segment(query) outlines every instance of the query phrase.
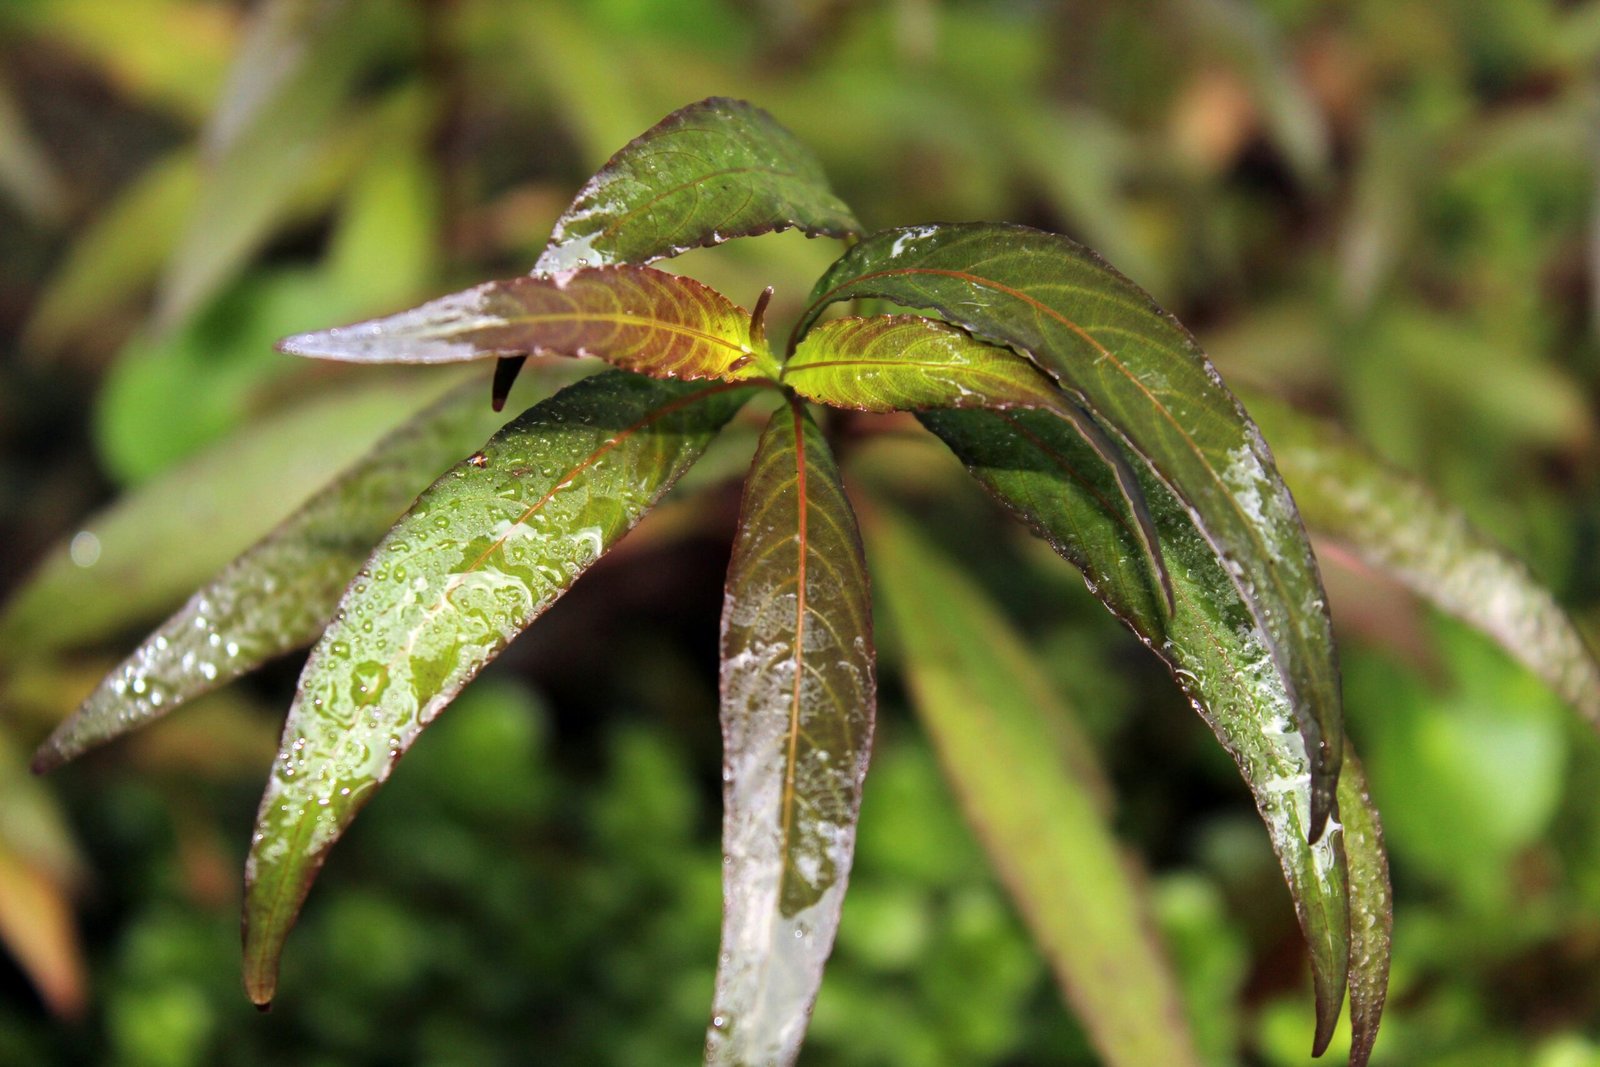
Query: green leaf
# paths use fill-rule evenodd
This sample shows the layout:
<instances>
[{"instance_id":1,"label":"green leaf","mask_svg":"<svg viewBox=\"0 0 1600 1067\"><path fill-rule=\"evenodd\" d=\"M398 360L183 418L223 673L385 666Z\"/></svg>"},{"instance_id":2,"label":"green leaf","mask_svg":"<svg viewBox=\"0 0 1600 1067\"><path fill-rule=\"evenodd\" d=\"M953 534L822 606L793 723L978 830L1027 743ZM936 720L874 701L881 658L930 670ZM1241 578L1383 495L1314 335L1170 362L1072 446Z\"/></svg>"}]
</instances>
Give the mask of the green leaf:
<instances>
[{"instance_id":1,"label":"green leaf","mask_svg":"<svg viewBox=\"0 0 1600 1067\"><path fill-rule=\"evenodd\" d=\"M306 665L261 806L246 873L245 979L251 998L263 1005L273 997L281 946L329 849L422 731L473 677L638 521L704 449L744 396L740 385L691 385L612 372L582 381L525 412L427 489L371 554Z\"/></svg>"},{"instance_id":2,"label":"green leaf","mask_svg":"<svg viewBox=\"0 0 1600 1067\"><path fill-rule=\"evenodd\" d=\"M1441 499L1422 482L1389 466L1330 424L1300 414L1281 402L1251 394L1251 404L1309 527L1376 569L1390 575L1446 613L1484 632L1573 706L1593 726L1600 730L1600 663L1572 620L1527 567L1477 528L1460 509Z\"/></svg>"},{"instance_id":3,"label":"green leaf","mask_svg":"<svg viewBox=\"0 0 1600 1067\"><path fill-rule=\"evenodd\" d=\"M1294 506L1256 429L1191 336L1144 293L1093 253L1065 237L1014 225L965 223L881 231L851 249L817 282L812 306L796 328L800 337L828 303L873 295L907 306L931 309L984 340L1016 346L1049 371L1126 440L1188 507L1198 529L1225 562L1290 693L1294 719L1312 757L1308 833L1316 840L1333 808L1343 731L1332 632L1317 566Z\"/></svg>"},{"instance_id":4,"label":"green leaf","mask_svg":"<svg viewBox=\"0 0 1600 1067\"><path fill-rule=\"evenodd\" d=\"M158 618L301 504L315 490L361 456L402 417L439 395L441 382L412 380L341 391L267 418L147 484L86 521L68 541L56 547L0 615L0 655L44 652L103 639L130 625Z\"/></svg>"},{"instance_id":5,"label":"green leaf","mask_svg":"<svg viewBox=\"0 0 1600 1067\"><path fill-rule=\"evenodd\" d=\"M227 565L116 668L34 754L34 771L46 772L92 748L138 728L278 656L313 642L332 618L341 594L380 538L441 469L479 446L502 422L483 400L480 380L463 383L380 441L366 456L315 495L261 541Z\"/></svg>"},{"instance_id":6,"label":"green leaf","mask_svg":"<svg viewBox=\"0 0 1600 1067\"><path fill-rule=\"evenodd\" d=\"M1198 1064L1174 976L1153 931L1153 912L1141 873L1134 870L1108 825L1105 780L1085 739L1019 636L979 589L900 519L873 511L866 522L877 585L903 647L905 673L916 711L939 751L940 761L974 829L1066 994L1108 1065L1138 1066Z\"/></svg>"},{"instance_id":7,"label":"green leaf","mask_svg":"<svg viewBox=\"0 0 1600 1067\"><path fill-rule=\"evenodd\" d=\"M589 266L646 262L740 237L796 227L809 236L850 237L861 229L848 207L832 193L816 156L766 112L744 101L714 97L677 110L623 148L588 182L556 224L549 245L535 266L535 273L551 273Z\"/></svg>"},{"instance_id":8,"label":"green leaf","mask_svg":"<svg viewBox=\"0 0 1600 1067\"><path fill-rule=\"evenodd\" d=\"M1310 951L1318 1009L1316 1048L1330 1040L1344 995L1350 950L1343 832L1329 832L1310 844L1309 760L1280 671L1258 625L1221 560L1175 495L1149 471L1139 472L1177 595L1174 612L1166 616L1138 566L1138 539L1118 506L1114 476L1093 450L1054 419L1040 412L927 412L920 419L949 445L981 483L1083 572L1091 591L1165 661L1182 689L1234 759L1250 787L1284 871Z\"/></svg>"},{"instance_id":9,"label":"green leaf","mask_svg":"<svg viewBox=\"0 0 1600 1067\"><path fill-rule=\"evenodd\" d=\"M1375 1041L1387 996L1393 921L1393 897L1381 824L1368 792L1365 771L1347 745L1346 760L1338 788L1349 875L1350 924L1350 962L1349 987L1352 1039L1349 1067L1366 1067Z\"/></svg>"},{"instance_id":10,"label":"green leaf","mask_svg":"<svg viewBox=\"0 0 1600 1067\"><path fill-rule=\"evenodd\" d=\"M1069 422L1116 472L1120 490L1138 524L1145 555L1171 609L1172 587L1136 476L1121 450L1086 412L1067 398L1053 380L1026 359L1007 349L983 343L944 323L916 316L880 316L837 319L808 332L784 366L782 381L806 398L838 407L877 412L955 408L1035 408L1049 410Z\"/></svg>"},{"instance_id":11,"label":"green leaf","mask_svg":"<svg viewBox=\"0 0 1600 1067\"><path fill-rule=\"evenodd\" d=\"M349 326L288 337L278 347L289 354L364 363L445 363L509 354L551 354L575 357L596 356L621 368L655 376L686 379L747 376L757 373L775 376L777 368L769 353L751 337L751 314L700 282L641 266L623 265L489 282L391 316Z\"/></svg>"},{"instance_id":12,"label":"green leaf","mask_svg":"<svg viewBox=\"0 0 1600 1067\"><path fill-rule=\"evenodd\" d=\"M874 724L875 680L868 581L855 519L825 440L799 401L777 410L759 443L746 487L724 600L721 685L724 746L724 919L713 1018L707 1037L706 1062L718 1064L792 1063L798 1052L835 935L854 849L855 831Z\"/></svg>"}]
</instances>

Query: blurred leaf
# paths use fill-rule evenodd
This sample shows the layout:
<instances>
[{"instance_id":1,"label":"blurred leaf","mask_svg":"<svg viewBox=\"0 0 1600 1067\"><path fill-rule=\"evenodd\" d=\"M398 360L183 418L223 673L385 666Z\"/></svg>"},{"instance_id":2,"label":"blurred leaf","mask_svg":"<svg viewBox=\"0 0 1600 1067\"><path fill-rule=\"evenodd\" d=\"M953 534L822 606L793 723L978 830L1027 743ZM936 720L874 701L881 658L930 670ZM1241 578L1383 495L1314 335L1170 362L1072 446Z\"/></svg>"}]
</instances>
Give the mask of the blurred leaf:
<instances>
[{"instance_id":1,"label":"blurred leaf","mask_svg":"<svg viewBox=\"0 0 1600 1067\"><path fill-rule=\"evenodd\" d=\"M1477 529L1462 511L1438 497L1421 482L1386 465L1331 425L1302 415L1278 401L1252 394L1249 401L1310 529L1354 553L1363 563L1392 576L1441 610L1483 631L1543 680L1600 730L1600 664L1569 616L1526 566Z\"/></svg>"},{"instance_id":2,"label":"blurred leaf","mask_svg":"<svg viewBox=\"0 0 1600 1067\"><path fill-rule=\"evenodd\" d=\"M1134 561L1141 558L1132 523L1120 512L1113 474L1086 444L1051 417L1033 412L1000 413L931 412L920 416L1000 502L1034 528L1060 554L1082 570L1090 590L1168 664L1176 680L1235 761L1251 789L1290 888L1310 952L1317 997L1317 1048L1329 1041L1344 995L1350 946L1343 833L1331 832L1309 845L1309 762L1284 685L1262 634L1224 565L1173 494L1146 469L1139 472L1174 584L1176 608L1168 617Z\"/></svg>"},{"instance_id":3,"label":"blurred leaf","mask_svg":"<svg viewBox=\"0 0 1600 1067\"><path fill-rule=\"evenodd\" d=\"M253 33L228 105L218 116L224 128L210 137L215 156L208 158L199 196L161 282L156 321L165 330L179 325L217 293L289 212L303 192L339 159L337 143L347 138L352 119L345 102L351 87L370 61L394 40L406 18L401 7L362 0L332 0L304 13L296 25L300 38L288 40L275 33ZM296 48L306 52L270 91L253 96L260 66L285 61ZM428 108L427 100L418 93L410 98L413 106ZM291 18L270 12L262 17Z\"/></svg>"},{"instance_id":4,"label":"blurred leaf","mask_svg":"<svg viewBox=\"0 0 1600 1067\"><path fill-rule=\"evenodd\" d=\"M809 331L784 366L782 380L803 397L834 406L877 412L955 408L1036 408L1050 411L1068 422L1116 473L1119 490L1136 520L1145 556L1170 608L1173 594L1156 535L1136 476L1120 449L1088 414L1066 397L1055 382L1029 361L1011 350L980 342L954 327L914 315L835 319Z\"/></svg>"},{"instance_id":5,"label":"blurred leaf","mask_svg":"<svg viewBox=\"0 0 1600 1067\"><path fill-rule=\"evenodd\" d=\"M870 754L876 703L868 580L855 518L825 439L797 400L776 411L759 443L746 486L724 600L721 685L724 750L724 919L712 1023L707 1033L707 1064L792 1063L796 1058L833 944L854 852L861 787Z\"/></svg>"},{"instance_id":6,"label":"blurred leaf","mask_svg":"<svg viewBox=\"0 0 1600 1067\"><path fill-rule=\"evenodd\" d=\"M1364 768L1347 748L1347 760L1341 776L1339 795L1349 873L1350 918L1350 963L1349 986L1351 1040L1350 1067L1366 1067L1376 1039L1388 992L1393 922L1393 896L1381 825L1368 793Z\"/></svg>"},{"instance_id":7,"label":"blurred leaf","mask_svg":"<svg viewBox=\"0 0 1600 1067\"><path fill-rule=\"evenodd\" d=\"M912 532L909 524L875 512L868 524L875 571L906 656L905 670L917 711L939 750L942 764L976 831L1068 997L1110 1065L1198 1064L1171 968L1150 932L1154 922L1141 871L1133 869L1109 827L1103 776L1067 708L1057 699L1022 640L975 586Z\"/></svg>"},{"instance_id":8,"label":"blurred leaf","mask_svg":"<svg viewBox=\"0 0 1600 1067\"><path fill-rule=\"evenodd\" d=\"M51 161L28 128L26 119L6 80L0 77L0 190L28 215L41 222L54 224L63 220L67 207L65 186Z\"/></svg>"},{"instance_id":9,"label":"blurred leaf","mask_svg":"<svg viewBox=\"0 0 1600 1067\"><path fill-rule=\"evenodd\" d=\"M645 262L737 237L796 227L809 236L848 237L861 229L848 208L830 191L825 174L812 152L764 111L742 101L714 97L678 110L621 149L585 186L557 222L548 247L534 269L542 274L624 262Z\"/></svg>"},{"instance_id":10,"label":"blurred leaf","mask_svg":"<svg viewBox=\"0 0 1600 1067\"><path fill-rule=\"evenodd\" d=\"M60 1016L77 1017L87 1005L86 966L73 921L71 906L64 885L41 868L22 859L5 839L0 838L0 936L50 1009Z\"/></svg>"},{"instance_id":11,"label":"blurred leaf","mask_svg":"<svg viewBox=\"0 0 1600 1067\"><path fill-rule=\"evenodd\" d=\"M191 204L199 194L200 174L194 153L182 150L156 162L117 196L113 203L76 237L63 263L56 269L36 304L24 335L26 344L49 352L102 326L109 315L126 307L155 277L177 239L177 233Z\"/></svg>"},{"instance_id":12,"label":"blurred leaf","mask_svg":"<svg viewBox=\"0 0 1600 1067\"><path fill-rule=\"evenodd\" d=\"M281 945L328 850L422 731L473 676L641 518L701 452L747 394L738 386L662 382L610 372L579 383L531 409L497 433L487 446L440 477L375 549L307 663L259 813L246 875L245 968L247 991L261 1005L272 1000Z\"/></svg>"},{"instance_id":13,"label":"blurred leaf","mask_svg":"<svg viewBox=\"0 0 1600 1067\"><path fill-rule=\"evenodd\" d=\"M359 308L380 311L405 304L426 292L440 268L441 189L429 151L427 115L417 114L410 130L400 128L387 142L376 145L366 166L356 175L343 204L337 227L331 237L327 254L328 271L335 285Z\"/></svg>"},{"instance_id":14,"label":"blurred leaf","mask_svg":"<svg viewBox=\"0 0 1600 1067\"><path fill-rule=\"evenodd\" d=\"M699 282L642 266L620 265L489 282L382 319L286 338L279 349L290 354L365 363L443 363L509 354L550 354L574 357L595 356L621 368L660 377L687 379L776 375L778 369L763 345L751 338L751 314Z\"/></svg>"},{"instance_id":15,"label":"blurred leaf","mask_svg":"<svg viewBox=\"0 0 1600 1067\"><path fill-rule=\"evenodd\" d=\"M435 379L370 385L310 401L297 408L266 418L88 519L67 544L58 545L0 615L0 648L11 657L92 642L168 609L285 516L319 486L365 452L381 433L442 388Z\"/></svg>"},{"instance_id":16,"label":"blurred leaf","mask_svg":"<svg viewBox=\"0 0 1600 1067\"><path fill-rule=\"evenodd\" d=\"M1265 637L1265 644L1288 692L1295 722L1311 757L1309 836L1317 839L1332 809L1343 734L1332 635L1318 570L1294 506L1252 424L1191 336L1146 295L1092 252L1061 236L1009 224L964 224L885 230L857 244L815 285L812 307L796 331L802 334L827 304L868 295L933 310L983 339L1014 346L1028 354L1113 427L1183 501L1201 534L1213 544Z\"/></svg>"},{"instance_id":17,"label":"blurred leaf","mask_svg":"<svg viewBox=\"0 0 1600 1067\"><path fill-rule=\"evenodd\" d=\"M391 433L254 546L227 565L102 681L73 715L58 727L34 757L35 771L50 770L89 749L142 726L278 656L313 642L332 618L342 592L385 532L439 471L480 445L502 422L485 401L480 380L463 383Z\"/></svg>"}]
</instances>

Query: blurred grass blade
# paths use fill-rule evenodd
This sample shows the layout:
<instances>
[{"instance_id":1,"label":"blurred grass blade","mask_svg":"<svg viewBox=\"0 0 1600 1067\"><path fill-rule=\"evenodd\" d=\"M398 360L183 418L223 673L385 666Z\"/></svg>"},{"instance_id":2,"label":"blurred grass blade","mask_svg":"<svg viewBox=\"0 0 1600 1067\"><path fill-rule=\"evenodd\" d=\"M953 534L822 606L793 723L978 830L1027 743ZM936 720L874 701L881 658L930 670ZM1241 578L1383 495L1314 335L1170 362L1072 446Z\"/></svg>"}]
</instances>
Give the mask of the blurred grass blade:
<instances>
[{"instance_id":1,"label":"blurred grass blade","mask_svg":"<svg viewBox=\"0 0 1600 1067\"><path fill-rule=\"evenodd\" d=\"M745 491L724 602L721 682L724 749L724 919L712 1025L707 1034L706 1062L719 1065L790 1064L797 1057L837 928L853 854L861 786L869 758L875 711L875 682L868 581L855 519L825 439L797 400L777 411L760 440Z\"/></svg>"},{"instance_id":2,"label":"blurred grass blade","mask_svg":"<svg viewBox=\"0 0 1600 1067\"><path fill-rule=\"evenodd\" d=\"M535 266L535 273L549 273L587 266L646 262L739 237L796 227L809 236L849 237L861 229L850 211L831 191L816 156L765 111L741 100L713 97L677 110L624 147L588 182L556 224L548 247Z\"/></svg>"},{"instance_id":3,"label":"blurred grass blade","mask_svg":"<svg viewBox=\"0 0 1600 1067\"><path fill-rule=\"evenodd\" d=\"M1423 483L1390 467L1332 425L1300 414L1281 402L1252 394L1249 400L1311 530L1338 543L1375 569L1390 575L1441 610L1486 633L1572 705L1595 728L1600 730L1600 665L1573 621L1525 565L1476 528L1461 510L1438 497Z\"/></svg>"},{"instance_id":4,"label":"blurred grass blade","mask_svg":"<svg viewBox=\"0 0 1600 1067\"><path fill-rule=\"evenodd\" d=\"M313 642L332 618L341 593L392 523L443 468L471 452L503 423L483 400L479 380L462 384L381 440L367 455L314 496L256 545L227 565L99 684L73 715L60 725L34 755L34 771L48 771L92 748L138 728L278 656Z\"/></svg>"},{"instance_id":5,"label":"blurred grass blade","mask_svg":"<svg viewBox=\"0 0 1600 1067\"><path fill-rule=\"evenodd\" d=\"M327 34L341 32L340 20L350 18L352 9L359 6L354 0L266 0L252 11L237 55L231 67L222 96L211 113L202 139L207 154L214 157L226 152L253 123L263 120L276 98L295 87L294 83L324 73L311 70L315 42Z\"/></svg>"},{"instance_id":6,"label":"blurred grass blade","mask_svg":"<svg viewBox=\"0 0 1600 1067\"><path fill-rule=\"evenodd\" d=\"M26 118L6 79L0 76L0 192L23 210L26 215L44 223L57 224L63 220L67 212L66 186L49 158L27 127Z\"/></svg>"},{"instance_id":7,"label":"blurred grass blade","mask_svg":"<svg viewBox=\"0 0 1600 1067\"><path fill-rule=\"evenodd\" d=\"M67 542L56 547L0 614L0 658L28 655L84 644L161 616L300 505L315 490L363 455L396 421L439 395L443 382L415 379L341 391L263 419L199 456L143 486L87 521Z\"/></svg>"},{"instance_id":8,"label":"blurred grass blade","mask_svg":"<svg viewBox=\"0 0 1600 1067\"><path fill-rule=\"evenodd\" d=\"M1351 944L1349 986L1352 1039L1349 1067L1366 1067L1377 1035L1387 995L1393 921L1393 897L1381 824L1370 799L1364 769L1347 747L1347 761L1340 780L1339 795L1349 873Z\"/></svg>"},{"instance_id":9,"label":"blurred grass blade","mask_svg":"<svg viewBox=\"0 0 1600 1067\"><path fill-rule=\"evenodd\" d=\"M1334 827L1310 845L1309 761L1283 680L1259 627L1224 565L1174 494L1149 471L1139 472L1174 584L1177 605L1169 617L1161 611L1153 589L1133 561L1139 559L1138 538L1120 509L1113 474L1087 444L1050 416L1034 412L940 411L919 416L1002 504L1019 516L1083 572L1092 592L1166 662L1178 683L1238 765L1254 797L1284 871L1309 948L1317 999L1316 1049L1323 1049L1332 1035L1345 993L1350 943L1343 833Z\"/></svg>"},{"instance_id":10,"label":"blurred grass blade","mask_svg":"<svg viewBox=\"0 0 1600 1067\"><path fill-rule=\"evenodd\" d=\"M916 316L880 316L868 318L850 317L827 322L808 333L784 366L782 380L802 396L831 406L878 412L956 408L1035 408L1051 411L1069 422L1116 472L1119 489L1137 522L1145 556L1171 610L1173 593L1160 548L1136 475L1121 450L1088 414L1065 396L1055 382L1030 362L1009 349L984 343L947 324Z\"/></svg>"},{"instance_id":11,"label":"blurred grass blade","mask_svg":"<svg viewBox=\"0 0 1600 1067\"><path fill-rule=\"evenodd\" d=\"M935 311L980 338L1021 349L1083 398L1091 411L1118 432L1187 506L1196 526L1227 565L1288 691L1294 718L1311 756L1310 819L1304 828L1315 841L1332 811L1343 735L1338 674L1330 623L1317 566L1292 499L1278 476L1257 430L1190 335L1138 288L1089 250L1064 237L1013 224L932 225L883 231L854 246L823 276L795 333L801 337L824 307L837 301L872 296Z\"/></svg>"},{"instance_id":12,"label":"blurred grass blade","mask_svg":"<svg viewBox=\"0 0 1600 1067\"><path fill-rule=\"evenodd\" d=\"M329 143L345 137L350 116L341 117L352 85L374 57L390 44L405 17L400 6L361 0L328 0L298 14L266 11L259 17L296 29L296 34L252 32L220 117L223 129L208 136L212 148L197 199L161 281L156 320L163 330L175 328L212 298L291 210L306 187L317 182L330 163ZM259 85L259 68L289 65L292 69L269 87ZM293 8L299 0L275 0L275 6Z\"/></svg>"},{"instance_id":13,"label":"blurred grass blade","mask_svg":"<svg viewBox=\"0 0 1600 1067\"><path fill-rule=\"evenodd\" d=\"M1153 933L1154 919L1142 879L1112 833L1101 800L1107 787L1085 742L1021 638L978 588L900 519L874 511L866 524L878 589L901 642L906 678L918 715L932 738L951 786L1069 1000L1107 1064L1129 1067L1198 1065L1172 969Z\"/></svg>"},{"instance_id":14,"label":"blurred grass blade","mask_svg":"<svg viewBox=\"0 0 1600 1067\"><path fill-rule=\"evenodd\" d=\"M245 976L247 992L258 1005L272 1000L281 946L328 851L420 733L472 678L640 519L704 449L746 395L744 387L654 381L625 373L609 373L581 381L530 409L436 481L385 537L349 588L305 668L261 806L246 871Z\"/></svg>"},{"instance_id":15,"label":"blurred grass blade","mask_svg":"<svg viewBox=\"0 0 1600 1067\"><path fill-rule=\"evenodd\" d=\"M443 363L508 354L551 354L575 357L595 356L621 368L655 376L686 379L747 376L750 372L776 376L777 364L750 337L750 313L701 283L644 266L624 265L489 282L382 319L287 338L278 347L289 354L366 363Z\"/></svg>"}]
</instances>

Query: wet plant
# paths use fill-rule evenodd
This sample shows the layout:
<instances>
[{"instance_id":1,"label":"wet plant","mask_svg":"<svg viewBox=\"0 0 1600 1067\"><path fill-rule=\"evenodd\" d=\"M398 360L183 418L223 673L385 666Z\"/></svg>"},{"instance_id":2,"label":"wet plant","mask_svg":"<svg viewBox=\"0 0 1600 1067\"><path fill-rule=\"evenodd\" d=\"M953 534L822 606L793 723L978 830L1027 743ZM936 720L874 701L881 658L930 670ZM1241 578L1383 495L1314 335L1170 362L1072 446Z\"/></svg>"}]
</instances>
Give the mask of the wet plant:
<instances>
[{"instance_id":1,"label":"wet plant","mask_svg":"<svg viewBox=\"0 0 1600 1067\"><path fill-rule=\"evenodd\" d=\"M705 1058L717 1064L790 1063L797 1056L840 917L874 727L876 671L869 572L897 633L909 691L964 808L1103 1057L1115 1064L1196 1063L1174 980L1154 939L1142 882L1127 870L1106 816L1105 783L1007 621L916 526L878 475L846 483L836 447L861 414L913 414L995 498L1081 571L1090 589L1163 663L1238 766L1268 829L1306 937L1316 996L1314 1051L1326 1049L1348 993L1353 1064L1367 1062L1384 1008L1392 905L1378 818L1344 734L1336 657L1325 595L1305 524L1500 640L1594 722L1600 721L1600 673L1554 599L1446 504L1326 428L1262 397L1245 410L1187 331L1098 255L1062 235L1001 223L928 224L865 233L808 151L761 109L716 97L677 111L621 150L576 196L530 275L483 284L392 316L285 339L286 354L363 363L497 361L490 393L474 378L405 424L198 592L119 666L39 750L34 768L46 771L292 649L313 643L259 811L246 872L245 984L254 1002L271 1003L285 939L328 852L424 730L475 675L634 527L736 417L765 419L745 485L725 591L721 645L721 720L724 743L724 919ZM788 228L847 242L787 337L767 331L768 289L747 310L708 286L648 264L700 247ZM500 411L528 357L592 358L613 367L557 391L501 425Z\"/></svg>"}]
</instances>

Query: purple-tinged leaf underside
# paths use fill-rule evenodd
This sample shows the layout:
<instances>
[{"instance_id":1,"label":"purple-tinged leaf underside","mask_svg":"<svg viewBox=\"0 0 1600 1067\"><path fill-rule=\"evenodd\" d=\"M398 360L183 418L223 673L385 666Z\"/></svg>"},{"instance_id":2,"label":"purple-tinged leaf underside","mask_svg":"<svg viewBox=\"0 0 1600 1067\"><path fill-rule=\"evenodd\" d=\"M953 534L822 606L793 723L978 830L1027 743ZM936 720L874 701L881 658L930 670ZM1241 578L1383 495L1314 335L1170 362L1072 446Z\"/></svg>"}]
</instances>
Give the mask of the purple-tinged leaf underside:
<instances>
[{"instance_id":1,"label":"purple-tinged leaf underside","mask_svg":"<svg viewBox=\"0 0 1600 1067\"><path fill-rule=\"evenodd\" d=\"M1153 912L1143 878L1112 833L1102 799L1107 786L1086 741L1023 641L983 593L901 519L877 510L864 516L877 588L899 638L908 690L963 810L1104 1061L1113 1067L1182 1066L1199 1064L1172 968L1154 934Z\"/></svg>"},{"instance_id":2,"label":"purple-tinged leaf underside","mask_svg":"<svg viewBox=\"0 0 1600 1067\"><path fill-rule=\"evenodd\" d=\"M827 304L862 297L879 297L907 307L928 308L983 340L1011 346L1030 356L1126 441L1185 505L1242 596L1289 693L1294 722L1311 755L1310 816L1303 828L1315 841L1332 815L1343 734L1337 663L1320 575L1297 511L1257 430L1192 337L1138 288L1089 250L1062 236L1009 224L958 224L887 230L870 236L846 253L816 284L812 306L795 331L801 337Z\"/></svg>"},{"instance_id":3,"label":"purple-tinged leaf underside","mask_svg":"<svg viewBox=\"0 0 1600 1067\"><path fill-rule=\"evenodd\" d=\"M1053 380L1030 361L1007 348L987 344L948 324L918 316L894 315L865 318L849 317L826 322L808 333L784 365L782 381L804 397L823 404L872 412L909 411L948 408L1032 408L1050 411L1070 423L1114 470L1122 496L1137 524L1150 572L1160 584L1169 611L1173 602L1171 584L1136 474L1118 446L1084 409L1067 397Z\"/></svg>"},{"instance_id":4,"label":"purple-tinged leaf underside","mask_svg":"<svg viewBox=\"0 0 1600 1067\"><path fill-rule=\"evenodd\" d=\"M34 754L34 771L49 771L90 749L143 726L276 657L314 642L332 617L342 593L378 541L439 470L471 452L503 423L482 402L480 381L460 385L385 437L363 458L311 498L267 536L223 568L119 665Z\"/></svg>"},{"instance_id":5,"label":"purple-tinged leaf underside","mask_svg":"<svg viewBox=\"0 0 1600 1067\"><path fill-rule=\"evenodd\" d=\"M284 339L278 347L288 354L362 363L447 363L510 355L595 356L619 368L662 378L694 379L775 376L778 369L771 356L751 339L751 314L700 282L642 266L624 265L488 282L387 317Z\"/></svg>"},{"instance_id":6,"label":"purple-tinged leaf underside","mask_svg":"<svg viewBox=\"0 0 1600 1067\"><path fill-rule=\"evenodd\" d=\"M713 1016L707 1037L706 1061L714 1065L789 1064L797 1056L837 927L853 853L861 787L869 756L875 712L875 682L868 582L857 525L826 442L798 400L776 411L758 446L745 492L724 600L721 685L724 746L724 919Z\"/></svg>"},{"instance_id":7,"label":"purple-tinged leaf underside","mask_svg":"<svg viewBox=\"0 0 1600 1067\"><path fill-rule=\"evenodd\" d=\"M1330 822L1330 832L1310 843L1309 781L1311 766L1282 677L1260 628L1227 570L1176 496L1149 470L1139 472L1174 586L1176 609L1167 616L1139 566L1139 540L1117 501L1116 479L1092 449L1057 420L1038 412L937 411L920 415L925 425L944 440L986 489L1082 571L1092 592L1167 664L1181 688L1236 762L1250 788L1284 872L1309 949L1317 1001L1316 1049L1323 1049L1332 1035L1346 989L1351 947L1344 833Z\"/></svg>"},{"instance_id":8,"label":"purple-tinged leaf underside","mask_svg":"<svg viewBox=\"0 0 1600 1067\"><path fill-rule=\"evenodd\" d=\"M349 588L305 667L260 809L246 872L245 973L247 992L259 1005L271 1001L283 942L329 849L423 730L471 679L639 520L699 455L748 394L743 385L663 382L619 372L585 379L530 409L428 488L376 548Z\"/></svg>"},{"instance_id":9,"label":"purple-tinged leaf underside","mask_svg":"<svg viewBox=\"0 0 1600 1067\"><path fill-rule=\"evenodd\" d=\"M583 188L556 224L548 246L535 267L536 275L619 263L644 263L737 238L796 227L809 236L851 237L861 230L850 209L831 192L819 161L812 152L764 110L741 100L713 97L677 110L620 150Z\"/></svg>"},{"instance_id":10,"label":"purple-tinged leaf underside","mask_svg":"<svg viewBox=\"0 0 1600 1067\"><path fill-rule=\"evenodd\" d=\"M1392 577L1438 609L1484 632L1573 706L1592 727L1600 730L1600 664L1576 624L1525 565L1476 527L1460 509L1442 499L1418 479L1394 469L1332 425L1301 414L1277 400L1250 395L1250 402L1312 533L1344 548L1365 564Z\"/></svg>"}]
</instances>

